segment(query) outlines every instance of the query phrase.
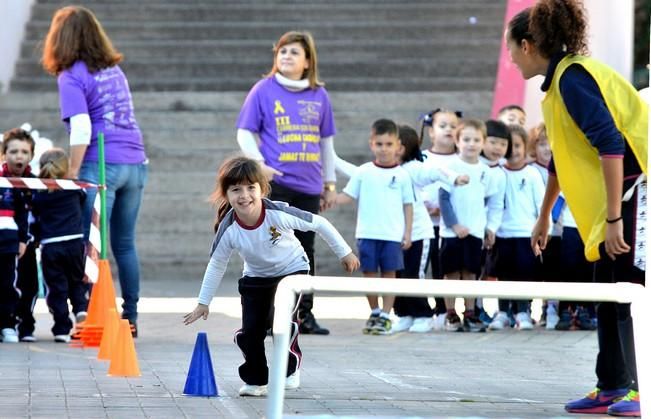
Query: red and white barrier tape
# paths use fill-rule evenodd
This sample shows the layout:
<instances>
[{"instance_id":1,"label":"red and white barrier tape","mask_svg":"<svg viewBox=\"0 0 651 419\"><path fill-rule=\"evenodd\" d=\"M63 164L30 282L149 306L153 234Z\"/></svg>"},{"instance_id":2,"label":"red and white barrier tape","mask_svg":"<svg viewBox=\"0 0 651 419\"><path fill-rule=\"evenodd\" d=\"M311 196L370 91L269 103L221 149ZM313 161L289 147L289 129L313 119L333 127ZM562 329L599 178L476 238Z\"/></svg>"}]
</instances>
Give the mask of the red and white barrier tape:
<instances>
[{"instance_id":1,"label":"red and white barrier tape","mask_svg":"<svg viewBox=\"0 0 651 419\"><path fill-rule=\"evenodd\" d=\"M38 190L52 189L55 190L73 190L93 188L102 190L103 186L85 182L63 179L49 179L35 178L13 177L0 177L0 188L14 188ZM98 263L101 246L100 223L100 214L101 210L100 195L96 194L92 212L89 239L86 246L87 250L85 268L85 281L92 283L96 283L98 279L99 273Z\"/></svg>"}]
</instances>

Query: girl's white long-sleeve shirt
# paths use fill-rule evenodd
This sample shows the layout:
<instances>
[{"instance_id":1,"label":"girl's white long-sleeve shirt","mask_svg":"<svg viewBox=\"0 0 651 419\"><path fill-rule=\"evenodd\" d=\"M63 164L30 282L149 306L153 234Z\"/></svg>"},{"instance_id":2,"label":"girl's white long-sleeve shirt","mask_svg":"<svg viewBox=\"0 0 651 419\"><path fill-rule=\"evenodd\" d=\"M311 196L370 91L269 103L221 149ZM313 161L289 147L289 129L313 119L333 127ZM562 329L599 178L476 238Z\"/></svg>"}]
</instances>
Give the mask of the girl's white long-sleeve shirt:
<instances>
[{"instance_id":1,"label":"girl's white long-sleeve shirt","mask_svg":"<svg viewBox=\"0 0 651 419\"><path fill-rule=\"evenodd\" d=\"M244 261L243 276L258 277L281 277L298 271L309 270L310 266L306 253L292 230L313 231L319 234L340 259L351 253L351 249L336 229L323 217L292 207L285 203L263 199L262 213L257 224L253 226L242 225L232 209L220 224L212 245L211 257L205 272L199 296L199 303L208 305L215 294L223 277L232 252L237 251Z\"/></svg>"},{"instance_id":2,"label":"girl's white long-sleeve shirt","mask_svg":"<svg viewBox=\"0 0 651 419\"><path fill-rule=\"evenodd\" d=\"M497 237L508 238L517 238L530 237L535 223L538 217L545 191L543 180L537 170L529 165L527 165L518 170L513 170L506 167L504 169L506 176L506 186L504 212L502 222L497 232Z\"/></svg>"}]
</instances>

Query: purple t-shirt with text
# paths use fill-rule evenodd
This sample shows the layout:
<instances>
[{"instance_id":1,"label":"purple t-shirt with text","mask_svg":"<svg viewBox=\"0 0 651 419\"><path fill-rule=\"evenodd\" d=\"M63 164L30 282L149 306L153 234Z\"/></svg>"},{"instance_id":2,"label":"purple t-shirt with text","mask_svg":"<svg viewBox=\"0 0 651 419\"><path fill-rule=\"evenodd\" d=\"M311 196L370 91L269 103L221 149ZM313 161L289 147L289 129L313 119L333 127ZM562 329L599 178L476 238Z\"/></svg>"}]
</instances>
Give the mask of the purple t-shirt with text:
<instances>
[{"instance_id":1,"label":"purple t-shirt with text","mask_svg":"<svg viewBox=\"0 0 651 419\"><path fill-rule=\"evenodd\" d=\"M110 67L91 74L83 61L77 61L69 68L63 71L58 77L58 83L61 118L70 131L69 119L73 116L79 114L89 114L92 125L91 142L84 157L84 161L98 162L98 149L97 136L100 131L104 133L105 145L105 163L122 164L135 164L144 162L146 158L141 132L135 118L132 99L127 80L119 66Z\"/></svg>"},{"instance_id":2,"label":"purple t-shirt with text","mask_svg":"<svg viewBox=\"0 0 651 419\"><path fill-rule=\"evenodd\" d=\"M321 139L335 135L334 116L327 91L322 87L294 92L287 89L278 83L273 76L261 80L254 85L243 104L237 123L237 129L245 129L259 134L261 140L260 149L267 165L282 172L283 176L274 177L274 182L299 192L317 195L324 189L321 170Z\"/></svg>"}]
</instances>

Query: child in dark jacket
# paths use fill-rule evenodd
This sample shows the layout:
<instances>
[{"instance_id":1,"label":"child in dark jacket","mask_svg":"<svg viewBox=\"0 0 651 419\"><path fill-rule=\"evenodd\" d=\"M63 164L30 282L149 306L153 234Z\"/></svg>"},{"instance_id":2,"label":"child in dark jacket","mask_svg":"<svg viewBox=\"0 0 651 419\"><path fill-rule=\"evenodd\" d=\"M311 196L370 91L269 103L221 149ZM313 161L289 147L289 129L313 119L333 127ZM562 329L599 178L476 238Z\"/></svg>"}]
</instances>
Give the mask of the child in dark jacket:
<instances>
[{"instance_id":1,"label":"child in dark jacket","mask_svg":"<svg viewBox=\"0 0 651 419\"><path fill-rule=\"evenodd\" d=\"M0 191L0 337L4 343L17 343L19 339L16 328L18 322L17 313L21 293L18 287L17 268L18 261L25 252L28 240L28 226L26 203L26 190L2 187ZM29 133L21 129L14 129L3 133L3 139L2 150L7 161L2 167L0 176L7 177L15 176L10 168L23 171L28 167L33 151L34 143Z\"/></svg>"},{"instance_id":2,"label":"child in dark jacket","mask_svg":"<svg viewBox=\"0 0 651 419\"><path fill-rule=\"evenodd\" d=\"M54 320L52 331L55 342L70 343L70 331L72 327L68 305L69 298L74 312L78 314L87 310L88 301L86 285L83 281L84 275L84 246L82 220L82 207L87 195L83 189L73 190L47 190L36 193L33 198L33 212L35 219L34 233L41 247L41 261L44 280L47 287L46 302ZM59 179L64 178L68 172L68 157L63 149L54 148L45 152L40 159L40 178Z\"/></svg>"}]
</instances>

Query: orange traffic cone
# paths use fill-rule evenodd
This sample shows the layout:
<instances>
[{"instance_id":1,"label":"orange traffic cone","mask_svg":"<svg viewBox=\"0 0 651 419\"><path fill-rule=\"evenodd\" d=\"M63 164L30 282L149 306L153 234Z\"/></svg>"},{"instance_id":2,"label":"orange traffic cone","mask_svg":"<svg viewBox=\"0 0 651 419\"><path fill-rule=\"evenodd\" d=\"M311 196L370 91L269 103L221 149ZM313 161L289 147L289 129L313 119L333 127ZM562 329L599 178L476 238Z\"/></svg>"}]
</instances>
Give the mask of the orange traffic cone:
<instances>
[{"instance_id":1,"label":"orange traffic cone","mask_svg":"<svg viewBox=\"0 0 651 419\"><path fill-rule=\"evenodd\" d=\"M108 309L113 309L117 311L115 300L115 290L108 260L104 259L99 260L99 275L97 283L93 286L88 307L88 315L86 321L76 327L79 331L73 336L81 341L84 346L98 347L101 343L102 333L106 320Z\"/></svg>"},{"instance_id":2,"label":"orange traffic cone","mask_svg":"<svg viewBox=\"0 0 651 419\"><path fill-rule=\"evenodd\" d=\"M119 326L119 320L117 312L112 308L109 307L99 349L97 359L102 360L110 360L111 356L116 344Z\"/></svg>"},{"instance_id":3,"label":"orange traffic cone","mask_svg":"<svg viewBox=\"0 0 651 419\"><path fill-rule=\"evenodd\" d=\"M110 376L136 377L141 375L136 354L135 347L131 333L130 326L128 320L122 319L119 323L119 329L115 346L112 352L108 374Z\"/></svg>"}]
</instances>

